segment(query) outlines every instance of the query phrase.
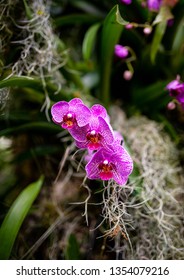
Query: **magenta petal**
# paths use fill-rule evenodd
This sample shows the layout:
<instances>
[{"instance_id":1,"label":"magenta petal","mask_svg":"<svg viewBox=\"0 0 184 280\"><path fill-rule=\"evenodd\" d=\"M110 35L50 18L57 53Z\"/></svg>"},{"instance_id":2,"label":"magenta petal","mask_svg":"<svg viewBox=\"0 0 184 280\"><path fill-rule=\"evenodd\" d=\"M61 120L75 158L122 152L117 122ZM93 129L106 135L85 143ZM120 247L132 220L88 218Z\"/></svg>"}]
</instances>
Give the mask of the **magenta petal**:
<instances>
[{"instance_id":1,"label":"magenta petal","mask_svg":"<svg viewBox=\"0 0 184 280\"><path fill-rule=\"evenodd\" d=\"M179 82L178 80L174 80L170 82L166 87L166 89L171 90L172 89L176 89L174 88L181 84Z\"/></svg>"},{"instance_id":2,"label":"magenta petal","mask_svg":"<svg viewBox=\"0 0 184 280\"><path fill-rule=\"evenodd\" d=\"M119 151L120 153L120 149L119 147L118 155L115 154L113 155L113 159L116 160L117 156L119 156L118 164L116 165L116 169L119 174L121 174L122 177L126 177L130 175L133 169L133 162L130 156L126 150L122 147L120 148L122 148L121 151L122 151L120 155Z\"/></svg>"},{"instance_id":3,"label":"magenta petal","mask_svg":"<svg viewBox=\"0 0 184 280\"><path fill-rule=\"evenodd\" d=\"M99 104L96 104L92 106L91 109L92 114L96 117L100 116L101 117L105 119L107 116L107 112L106 110L103 106Z\"/></svg>"},{"instance_id":4,"label":"magenta petal","mask_svg":"<svg viewBox=\"0 0 184 280\"><path fill-rule=\"evenodd\" d=\"M54 122L55 121L57 123L61 123L63 119L63 116L68 112L69 108L69 106L67 102L63 101L59 102L58 102L52 106L51 110L51 114Z\"/></svg>"},{"instance_id":5,"label":"magenta petal","mask_svg":"<svg viewBox=\"0 0 184 280\"><path fill-rule=\"evenodd\" d=\"M88 178L91 179L95 179L100 178L99 174L99 170L98 167L100 162L104 160L103 153L102 155L101 150L97 151L99 152L96 152L88 163L85 168L87 175Z\"/></svg>"},{"instance_id":6,"label":"magenta petal","mask_svg":"<svg viewBox=\"0 0 184 280\"><path fill-rule=\"evenodd\" d=\"M83 101L79 98L73 98L73 99L69 101L69 105L72 106L76 106L78 104L83 104Z\"/></svg>"},{"instance_id":7,"label":"magenta petal","mask_svg":"<svg viewBox=\"0 0 184 280\"><path fill-rule=\"evenodd\" d=\"M184 91L182 95L182 93L177 96L176 98L181 104L184 103Z\"/></svg>"},{"instance_id":8,"label":"magenta petal","mask_svg":"<svg viewBox=\"0 0 184 280\"><path fill-rule=\"evenodd\" d=\"M122 145L120 144L123 143L124 140L122 135L120 135L122 134L117 131L114 131L113 135L114 133L114 137L116 145L118 144Z\"/></svg>"},{"instance_id":9,"label":"magenta petal","mask_svg":"<svg viewBox=\"0 0 184 280\"><path fill-rule=\"evenodd\" d=\"M121 2L127 5L131 4L132 2L132 0L121 0Z\"/></svg>"},{"instance_id":10,"label":"magenta petal","mask_svg":"<svg viewBox=\"0 0 184 280\"><path fill-rule=\"evenodd\" d=\"M90 162L89 161L85 168L87 175L88 178L91 179L97 179L101 178L99 176L99 171L97 166L93 163L91 163L92 159Z\"/></svg>"},{"instance_id":11,"label":"magenta petal","mask_svg":"<svg viewBox=\"0 0 184 280\"><path fill-rule=\"evenodd\" d=\"M125 185L128 180L128 176L123 176L119 173L115 171L113 173L113 178L118 184L122 186L123 185Z\"/></svg>"},{"instance_id":12,"label":"magenta petal","mask_svg":"<svg viewBox=\"0 0 184 280\"><path fill-rule=\"evenodd\" d=\"M76 123L75 126L70 129L68 129L68 130L73 138L77 141L82 142L86 141L86 134L88 130L88 125L83 127L79 127Z\"/></svg>"},{"instance_id":13,"label":"magenta petal","mask_svg":"<svg viewBox=\"0 0 184 280\"><path fill-rule=\"evenodd\" d=\"M89 108L83 104L78 104L75 106L71 106L72 111L75 113L76 117L76 119L78 126L82 127L88 124L90 120L91 114L91 112Z\"/></svg>"},{"instance_id":14,"label":"magenta petal","mask_svg":"<svg viewBox=\"0 0 184 280\"><path fill-rule=\"evenodd\" d=\"M76 146L80 149L86 149L88 144L88 141L78 141L76 140L75 142ZM86 140L86 139L85 138L85 140Z\"/></svg>"},{"instance_id":15,"label":"magenta petal","mask_svg":"<svg viewBox=\"0 0 184 280\"><path fill-rule=\"evenodd\" d=\"M99 117L99 126L98 131L103 138L103 145L112 144L114 140L114 138L111 126L108 124L107 123L102 117Z\"/></svg>"},{"instance_id":16,"label":"magenta petal","mask_svg":"<svg viewBox=\"0 0 184 280\"><path fill-rule=\"evenodd\" d=\"M147 0L148 9L151 11L158 11L160 8L162 0Z\"/></svg>"}]
</instances>

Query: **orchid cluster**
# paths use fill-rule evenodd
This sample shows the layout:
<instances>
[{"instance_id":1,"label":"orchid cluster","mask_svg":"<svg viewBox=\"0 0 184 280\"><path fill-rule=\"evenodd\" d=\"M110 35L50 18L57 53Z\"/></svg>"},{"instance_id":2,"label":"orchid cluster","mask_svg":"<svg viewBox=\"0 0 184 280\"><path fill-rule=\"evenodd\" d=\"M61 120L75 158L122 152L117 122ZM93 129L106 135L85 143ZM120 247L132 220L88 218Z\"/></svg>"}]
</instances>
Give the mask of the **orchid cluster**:
<instances>
[{"instance_id":1,"label":"orchid cluster","mask_svg":"<svg viewBox=\"0 0 184 280\"><path fill-rule=\"evenodd\" d=\"M89 108L79 98L75 98L68 102L64 101L58 102L52 106L51 111L53 122L61 126L62 128L67 129L75 141L76 146L80 149L85 149L89 152L86 158L87 162L85 168L88 179L96 179L107 180L114 179L115 182L120 185L124 185L127 181L130 174L133 168L133 163L131 158L126 149L122 146L123 138L118 132L113 130L110 124L110 119L104 107L100 104L96 104Z\"/></svg>"},{"instance_id":2,"label":"orchid cluster","mask_svg":"<svg viewBox=\"0 0 184 280\"><path fill-rule=\"evenodd\" d=\"M170 96L171 96L175 99L173 100L179 103L180 105L181 103L181 106L184 110L184 83L180 82L180 77L178 76L175 80L171 81L166 87L166 88L169 92ZM174 102L170 102L168 108L173 109L175 108Z\"/></svg>"}]
</instances>

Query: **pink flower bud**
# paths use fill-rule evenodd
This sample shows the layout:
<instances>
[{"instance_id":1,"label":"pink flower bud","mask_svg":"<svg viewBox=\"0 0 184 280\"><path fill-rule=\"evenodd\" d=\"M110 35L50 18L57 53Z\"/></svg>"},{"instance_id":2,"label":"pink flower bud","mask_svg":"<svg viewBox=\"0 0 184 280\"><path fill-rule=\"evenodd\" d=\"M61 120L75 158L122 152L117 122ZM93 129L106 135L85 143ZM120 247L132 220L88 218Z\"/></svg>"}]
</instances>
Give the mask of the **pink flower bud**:
<instances>
[{"instance_id":1,"label":"pink flower bud","mask_svg":"<svg viewBox=\"0 0 184 280\"><path fill-rule=\"evenodd\" d=\"M132 29L133 28L133 24L131 23L129 23L125 25L125 28L128 29Z\"/></svg>"},{"instance_id":2,"label":"pink flower bud","mask_svg":"<svg viewBox=\"0 0 184 280\"><path fill-rule=\"evenodd\" d=\"M170 110L174 110L176 108L176 104L172 101L167 104L167 109Z\"/></svg>"},{"instance_id":3,"label":"pink flower bud","mask_svg":"<svg viewBox=\"0 0 184 280\"><path fill-rule=\"evenodd\" d=\"M150 26L148 26L144 28L143 31L145 35L149 35L152 31L152 27Z\"/></svg>"},{"instance_id":4,"label":"pink flower bud","mask_svg":"<svg viewBox=\"0 0 184 280\"><path fill-rule=\"evenodd\" d=\"M124 70L123 77L124 79L128 81L132 79L133 73L131 71L127 70L125 72Z\"/></svg>"}]
</instances>

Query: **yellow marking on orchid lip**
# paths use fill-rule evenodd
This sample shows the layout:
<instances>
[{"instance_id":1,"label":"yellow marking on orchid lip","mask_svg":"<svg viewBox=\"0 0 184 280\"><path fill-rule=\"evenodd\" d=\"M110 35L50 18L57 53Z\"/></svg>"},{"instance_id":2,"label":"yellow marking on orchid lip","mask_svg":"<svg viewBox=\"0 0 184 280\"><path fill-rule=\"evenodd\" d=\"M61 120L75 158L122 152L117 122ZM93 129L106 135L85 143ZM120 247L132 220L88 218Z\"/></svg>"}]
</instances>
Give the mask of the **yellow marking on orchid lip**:
<instances>
[{"instance_id":1,"label":"yellow marking on orchid lip","mask_svg":"<svg viewBox=\"0 0 184 280\"><path fill-rule=\"evenodd\" d=\"M100 162L99 167L100 171L107 173L112 171L113 169L112 164L111 166L111 162L110 164L109 162L107 159L105 160L101 163Z\"/></svg>"},{"instance_id":2,"label":"yellow marking on orchid lip","mask_svg":"<svg viewBox=\"0 0 184 280\"><path fill-rule=\"evenodd\" d=\"M99 142L100 138L100 136L95 130L91 130L93 131L88 132L86 136L87 140L88 140L93 143L95 143L95 144Z\"/></svg>"},{"instance_id":3,"label":"yellow marking on orchid lip","mask_svg":"<svg viewBox=\"0 0 184 280\"><path fill-rule=\"evenodd\" d=\"M74 115L71 113L69 113L63 116L63 121L68 127L72 127L74 125L75 119Z\"/></svg>"}]
</instances>

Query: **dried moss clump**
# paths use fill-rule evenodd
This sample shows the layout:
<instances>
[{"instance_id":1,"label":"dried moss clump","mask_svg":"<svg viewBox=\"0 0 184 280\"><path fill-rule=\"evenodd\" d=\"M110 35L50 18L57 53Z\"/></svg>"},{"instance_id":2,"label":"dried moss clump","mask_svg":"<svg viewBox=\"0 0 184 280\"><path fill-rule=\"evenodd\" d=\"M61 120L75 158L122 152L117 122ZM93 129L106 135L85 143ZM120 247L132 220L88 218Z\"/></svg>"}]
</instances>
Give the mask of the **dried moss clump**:
<instances>
[{"instance_id":1,"label":"dried moss clump","mask_svg":"<svg viewBox=\"0 0 184 280\"><path fill-rule=\"evenodd\" d=\"M134 229L128 229L133 249L132 253L126 245L122 246L123 258L130 259L183 259L184 255L183 220L184 209L183 205L184 193L184 182L182 177L183 171L179 159L179 152L170 138L163 130L161 125L142 116L134 117L127 120L120 110L114 126L124 135L129 146L136 166L141 174L134 180L134 186L135 190L134 195L129 196L125 202L129 214L131 214L132 219L131 223Z\"/></svg>"}]
</instances>

